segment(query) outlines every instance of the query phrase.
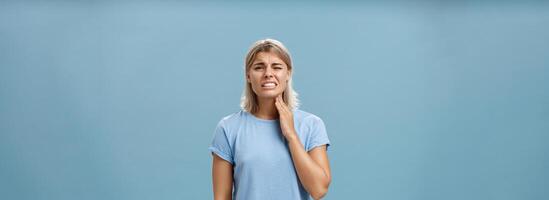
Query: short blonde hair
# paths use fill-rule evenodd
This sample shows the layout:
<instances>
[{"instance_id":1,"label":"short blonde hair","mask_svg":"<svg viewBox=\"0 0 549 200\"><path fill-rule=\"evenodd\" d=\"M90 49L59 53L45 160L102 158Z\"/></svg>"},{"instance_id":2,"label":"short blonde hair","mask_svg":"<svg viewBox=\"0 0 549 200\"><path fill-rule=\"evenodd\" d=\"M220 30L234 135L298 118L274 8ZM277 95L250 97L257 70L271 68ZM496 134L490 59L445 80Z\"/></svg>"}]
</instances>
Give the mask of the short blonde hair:
<instances>
[{"instance_id":1,"label":"short blonde hair","mask_svg":"<svg viewBox=\"0 0 549 200\"><path fill-rule=\"evenodd\" d=\"M274 39L266 38L268 39L264 39L256 41L250 48L245 59L244 76L245 74L245 85L240 104L242 109L253 114L259 110L259 105L257 96L254 92L252 88L251 83L247 82L247 74L251 67L256 57L259 52L271 52L276 54L287 65L288 69L291 73L285 90L283 93L283 98L286 103L291 110L297 109L299 105L298 93L293 89L292 84L293 68L289 51L287 49L281 42Z\"/></svg>"}]
</instances>

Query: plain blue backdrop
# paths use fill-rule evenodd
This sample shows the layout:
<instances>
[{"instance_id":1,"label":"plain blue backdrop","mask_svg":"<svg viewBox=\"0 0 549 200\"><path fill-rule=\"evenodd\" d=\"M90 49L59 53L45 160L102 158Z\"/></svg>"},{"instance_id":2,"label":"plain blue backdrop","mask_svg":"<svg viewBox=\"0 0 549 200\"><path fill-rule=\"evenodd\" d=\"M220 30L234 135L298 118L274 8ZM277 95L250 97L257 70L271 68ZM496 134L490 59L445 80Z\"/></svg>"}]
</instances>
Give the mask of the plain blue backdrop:
<instances>
[{"instance_id":1,"label":"plain blue backdrop","mask_svg":"<svg viewBox=\"0 0 549 200\"><path fill-rule=\"evenodd\" d=\"M303 104L302 109L324 118L332 144L330 151L333 179L327 199L437 200L442 199L504 199L537 200L549 197L549 16L549 4L536 1L432 1L304 2L240 1L236 2L114 1L4 1L0 3L0 200L97 200L136 200L211 199L211 156L207 150L216 124L222 117L237 111L244 83L243 62L247 49L255 40L272 37L285 43L293 55L295 71L294 82Z\"/></svg>"}]
</instances>

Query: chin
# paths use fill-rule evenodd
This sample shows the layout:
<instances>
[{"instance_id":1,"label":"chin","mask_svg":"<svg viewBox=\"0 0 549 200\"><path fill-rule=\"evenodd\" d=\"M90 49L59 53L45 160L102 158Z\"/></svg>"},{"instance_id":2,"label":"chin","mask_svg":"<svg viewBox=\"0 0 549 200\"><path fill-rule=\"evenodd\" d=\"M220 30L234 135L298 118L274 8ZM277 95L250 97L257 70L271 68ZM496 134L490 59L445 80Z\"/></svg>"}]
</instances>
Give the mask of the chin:
<instances>
[{"instance_id":1,"label":"chin","mask_svg":"<svg viewBox=\"0 0 549 200\"><path fill-rule=\"evenodd\" d=\"M270 92L262 92L257 94L258 97L263 98L275 98L280 95L283 94L278 92L274 93L276 92L272 92L268 91Z\"/></svg>"}]
</instances>

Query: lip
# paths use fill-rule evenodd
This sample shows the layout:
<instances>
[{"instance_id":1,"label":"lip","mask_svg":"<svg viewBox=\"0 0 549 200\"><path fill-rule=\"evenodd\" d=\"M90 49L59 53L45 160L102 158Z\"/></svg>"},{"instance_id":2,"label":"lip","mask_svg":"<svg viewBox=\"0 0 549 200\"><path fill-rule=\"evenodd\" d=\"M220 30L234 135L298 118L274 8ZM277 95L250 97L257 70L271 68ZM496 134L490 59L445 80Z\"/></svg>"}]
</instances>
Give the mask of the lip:
<instances>
[{"instance_id":1,"label":"lip","mask_svg":"<svg viewBox=\"0 0 549 200\"><path fill-rule=\"evenodd\" d=\"M273 81L266 81L261 83L261 88L266 89L273 89L277 87L278 85L279 84ZM263 86L268 83L272 83L275 85L273 86L267 87Z\"/></svg>"}]
</instances>

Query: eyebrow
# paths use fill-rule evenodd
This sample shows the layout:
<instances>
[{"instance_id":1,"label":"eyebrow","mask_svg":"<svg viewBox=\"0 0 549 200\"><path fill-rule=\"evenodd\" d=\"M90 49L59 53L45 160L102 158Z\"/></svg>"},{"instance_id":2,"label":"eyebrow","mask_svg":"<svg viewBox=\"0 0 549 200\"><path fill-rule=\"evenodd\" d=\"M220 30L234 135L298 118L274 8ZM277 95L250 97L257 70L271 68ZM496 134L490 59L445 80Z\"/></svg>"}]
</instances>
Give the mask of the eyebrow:
<instances>
[{"instance_id":1,"label":"eyebrow","mask_svg":"<svg viewBox=\"0 0 549 200\"><path fill-rule=\"evenodd\" d=\"M265 62L261 61L259 62L254 63L251 65L265 65ZM275 62L273 63L271 64L273 65L284 65L281 63Z\"/></svg>"}]
</instances>

